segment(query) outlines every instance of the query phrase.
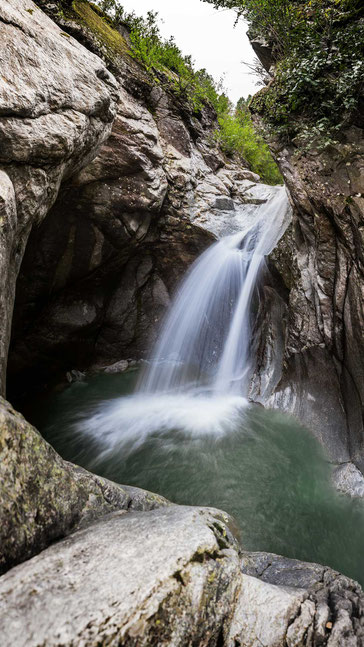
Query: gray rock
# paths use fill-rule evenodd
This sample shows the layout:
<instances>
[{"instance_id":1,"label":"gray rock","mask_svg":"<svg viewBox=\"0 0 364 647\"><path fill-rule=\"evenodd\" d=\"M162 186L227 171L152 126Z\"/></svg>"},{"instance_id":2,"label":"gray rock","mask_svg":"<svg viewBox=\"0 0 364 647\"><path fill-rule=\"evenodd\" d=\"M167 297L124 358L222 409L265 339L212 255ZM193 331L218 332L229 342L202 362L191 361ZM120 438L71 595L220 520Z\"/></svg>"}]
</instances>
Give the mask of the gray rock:
<instances>
[{"instance_id":1,"label":"gray rock","mask_svg":"<svg viewBox=\"0 0 364 647\"><path fill-rule=\"evenodd\" d=\"M352 497L359 497L364 498L364 477L360 470L352 463L350 462L336 466L333 471L332 479L335 486L339 491Z\"/></svg>"},{"instance_id":2,"label":"gray rock","mask_svg":"<svg viewBox=\"0 0 364 647\"><path fill-rule=\"evenodd\" d=\"M293 224L271 255L271 268L275 274L275 288L279 295L286 291L284 298L288 315L280 339L273 342L284 350L279 356L275 372L281 376L262 395L262 403L291 412L312 429L327 450L330 460L339 463L351 461L364 471L364 435L363 418L364 396L364 373L363 369L364 343L362 332L364 325L364 268L362 238L362 225L364 217L364 179L362 165L364 146L363 129L354 126L340 134L340 142L322 151L298 152L295 145L282 147L278 142L271 142L294 205ZM261 356L273 356L272 340L268 338L265 350L262 336ZM258 370L258 381L265 386L269 379L264 364ZM271 299L266 305L271 308Z\"/></svg>"},{"instance_id":3,"label":"gray rock","mask_svg":"<svg viewBox=\"0 0 364 647\"><path fill-rule=\"evenodd\" d=\"M269 72L271 68L275 61L272 50L273 50L272 44L267 42L264 38L260 36L256 36L255 38L250 38L250 42L253 48L255 53L260 61L267 72Z\"/></svg>"},{"instance_id":4,"label":"gray rock","mask_svg":"<svg viewBox=\"0 0 364 647\"><path fill-rule=\"evenodd\" d=\"M216 198L214 207L219 210L226 211L231 211L235 210L235 206L233 200L229 198L223 197L218 197L220 198Z\"/></svg>"},{"instance_id":5,"label":"gray rock","mask_svg":"<svg viewBox=\"0 0 364 647\"><path fill-rule=\"evenodd\" d=\"M5 393L6 360L15 290L15 282L29 234L33 225L38 225L45 216L56 199L61 181L90 161L100 145L110 133L118 91L116 81L106 69L102 61L65 33L30 0L6 0L0 6L2 79L0 91L0 165L1 177L0 222L7 223L1 228L0 249L0 339L0 392Z\"/></svg>"},{"instance_id":6,"label":"gray rock","mask_svg":"<svg viewBox=\"0 0 364 647\"><path fill-rule=\"evenodd\" d=\"M129 367L129 363L128 360L122 360L120 361L115 363L109 366L103 368L103 372L106 374L112 374L125 372Z\"/></svg>"},{"instance_id":7,"label":"gray rock","mask_svg":"<svg viewBox=\"0 0 364 647\"><path fill-rule=\"evenodd\" d=\"M318 582L323 581L325 570L330 570L320 565L283 557L274 554L262 552L244 552L242 556L241 567L244 574L257 578L264 582L277 586L304 589L311 589Z\"/></svg>"},{"instance_id":8,"label":"gray rock","mask_svg":"<svg viewBox=\"0 0 364 647\"><path fill-rule=\"evenodd\" d=\"M364 644L364 595L360 586L351 580L330 569L317 565L284 558L265 553L244 553L242 560L242 580L241 593L236 606L227 644L248 647L292 647L300 645L327 645L331 647L358 646Z\"/></svg>"},{"instance_id":9,"label":"gray rock","mask_svg":"<svg viewBox=\"0 0 364 647\"><path fill-rule=\"evenodd\" d=\"M0 625L3 643L18 647L63 646L94 646L102 644L146 647L152 644L178 646L193 645L218 645L239 589L240 570L235 541L228 527L228 517L214 510L174 506L162 510L139 513L116 513L52 546L38 556L12 570L0 579Z\"/></svg>"},{"instance_id":10,"label":"gray rock","mask_svg":"<svg viewBox=\"0 0 364 647\"><path fill-rule=\"evenodd\" d=\"M16 647L95 646L102 644L146 647L153 644L175 647L190 645L229 647L286 647L320 645L335 647L363 646L364 642L364 595L358 584L327 568L263 553L244 553L240 559L232 519L217 510L171 506L147 512L116 512L48 548L37 556L14 568L0 579L0 628L3 641Z\"/></svg>"},{"instance_id":11,"label":"gray rock","mask_svg":"<svg viewBox=\"0 0 364 647\"><path fill-rule=\"evenodd\" d=\"M1 513L0 536L0 573L8 570L11 566L32 556L57 539L107 513L121 509L148 509L169 504L161 497L133 488L121 487L62 460L51 447L31 425L5 401L0 398L0 507Z\"/></svg>"}]
</instances>

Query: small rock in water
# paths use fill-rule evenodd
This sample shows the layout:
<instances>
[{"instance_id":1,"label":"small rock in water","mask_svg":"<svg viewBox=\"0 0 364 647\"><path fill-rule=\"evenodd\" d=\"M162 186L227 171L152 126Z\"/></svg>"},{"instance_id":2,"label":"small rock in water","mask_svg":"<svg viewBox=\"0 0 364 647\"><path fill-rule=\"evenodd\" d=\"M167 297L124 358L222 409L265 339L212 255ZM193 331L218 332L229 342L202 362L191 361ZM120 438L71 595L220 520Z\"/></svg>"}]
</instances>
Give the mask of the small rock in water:
<instances>
[{"instance_id":1,"label":"small rock in water","mask_svg":"<svg viewBox=\"0 0 364 647\"><path fill-rule=\"evenodd\" d=\"M337 466L333 472L333 483L337 490L352 497L359 497L364 498L364 476L356 466L351 461Z\"/></svg>"},{"instance_id":2,"label":"small rock in water","mask_svg":"<svg viewBox=\"0 0 364 647\"><path fill-rule=\"evenodd\" d=\"M73 369L65 374L68 382L70 383L84 381L85 377L85 373L83 373L75 369Z\"/></svg>"},{"instance_id":3,"label":"small rock in water","mask_svg":"<svg viewBox=\"0 0 364 647\"><path fill-rule=\"evenodd\" d=\"M129 366L129 361L127 360L122 360L104 368L103 372L106 374L110 374L121 373L127 370Z\"/></svg>"},{"instance_id":4,"label":"small rock in water","mask_svg":"<svg viewBox=\"0 0 364 647\"><path fill-rule=\"evenodd\" d=\"M234 202L232 199L225 197L219 197L221 198L216 198L215 205L214 204L215 209L217 209L225 211L231 211L235 210L235 207Z\"/></svg>"}]
</instances>

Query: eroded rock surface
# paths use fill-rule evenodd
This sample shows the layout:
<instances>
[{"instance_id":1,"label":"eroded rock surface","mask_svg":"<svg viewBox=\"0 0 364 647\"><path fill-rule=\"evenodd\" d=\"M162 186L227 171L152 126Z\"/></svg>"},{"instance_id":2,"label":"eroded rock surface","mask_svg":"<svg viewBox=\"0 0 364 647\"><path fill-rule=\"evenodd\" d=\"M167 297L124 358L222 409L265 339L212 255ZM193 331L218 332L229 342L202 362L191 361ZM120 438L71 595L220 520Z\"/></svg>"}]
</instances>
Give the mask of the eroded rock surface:
<instances>
[{"instance_id":1,"label":"eroded rock surface","mask_svg":"<svg viewBox=\"0 0 364 647\"><path fill-rule=\"evenodd\" d=\"M230 631L228 644L249 647L284 647L292 647L300 645L358 646L364 644L364 597L361 587L353 581L326 567L285 558L266 553L244 553L242 560L242 577L241 592Z\"/></svg>"},{"instance_id":2,"label":"eroded rock surface","mask_svg":"<svg viewBox=\"0 0 364 647\"><path fill-rule=\"evenodd\" d=\"M339 136L340 142L323 150L299 151L293 144L284 146L271 142L295 207L292 227L288 230L271 256L271 267L276 275L275 294L271 293L264 313L257 376L254 386L254 396L263 403L291 412L314 431L327 450L331 460L338 463L352 461L363 471L364 441L364 335L364 257L363 252L364 204L364 142L363 127L353 125ZM271 305L273 300L278 314L280 309L284 316L275 317ZM269 333L265 344L264 338L267 328Z\"/></svg>"},{"instance_id":3,"label":"eroded rock surface","mask_svg":"<svg viewBox=\"0 0 364 647\"><path fill-rule=\"evenodd\" d=\"M0 56L2 76L0 87L0 337L0 392L5 393L5 375L16 280L30 231L41 222L56 199L61 181L90 161L110 132L115 112L118 90L116 82L101 60L64 32L30 0L3 0L0 9Z\"/></svg>"},{"instance_id":4,"label":"eroded rock surface","mask_svg":"<svg viewBox=\"0 0 364 647\"><path fill-rule=\"evenodd\" d=\"M51 547L37 557L11 571L0 579L0 623L3 641L18 647L86 645L90 647L102 644L146 647L150 645L217 645L225 623L229 618L239 586L240 566L234 540L221 513L213 510L174 506L160 511L137 513L117 513Z\"/></svg>"},{"instance_id":5,"label":"eroded rock surface","mask_svg":"<svg viewBox=\"0 0 364 647\"><path fill-rule=\"evenodd\" d=\"M161 497L134 488L122 487L91 474L84 470L64 461L29 423L4 400L0 398L0 573L6 571L13 565L39 552L53 541L105 514L120 509L148 509L161 505L167 505L167 501Z\"/></svg>"},{"instance_id":6,"label":"eroded rock surface","mask_svg":"<svg viewBox=\"0 0 364 647\"><path fill-rule=\"evenodd\" d=\"M323 645L334 647L362 646L364 642L364 599L362 590L355 582L325 567L283 558L265 553L243 553L241 558L231 519L217 510L171 506L147 512L117 512L57 543L24 564L17 566L0 579L0 625L3 641L21 647L101 645L144 647L151 645L182 647L187 645L239 647L285 647Z\"/></svg>"},{"instance_id":7,"label":"eroded rock surface","mask_svg":"<svg viewBox=\"0 0 364 647\"><path fill-rule=\"evenodd\" d=\"M335 467L333 471L333 482L335 487L341 492L350 496L364 498L364 477L361 471L352 463L348 462Z\"/></svg>"}]
</instances>

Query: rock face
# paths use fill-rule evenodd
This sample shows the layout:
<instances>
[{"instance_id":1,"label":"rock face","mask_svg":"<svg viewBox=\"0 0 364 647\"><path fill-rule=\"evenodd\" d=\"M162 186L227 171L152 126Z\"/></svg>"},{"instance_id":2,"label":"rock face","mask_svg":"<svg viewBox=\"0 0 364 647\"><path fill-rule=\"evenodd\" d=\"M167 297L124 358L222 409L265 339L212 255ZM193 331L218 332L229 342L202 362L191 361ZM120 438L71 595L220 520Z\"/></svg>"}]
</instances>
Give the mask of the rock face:
<instances>
[{"instance_id":1,"label":"rock face","mask_svg":"<svg viewBox=\"0 0 364 647\"><path fill-rule=\"evenodd\" d=\"M155 339L159 322L170 302L170 296L185 270L216 236L223 234L239 216L239 205L250 203L253 210L259 201L267 199L271 188L258 184L259 177L238 165L227 162L213 144L211 136L217 124L215 113L207 106L196 116L182 98L173 93L167 77L161 76L159 84L133 59L125 53L112 60L112 67L118 79L120 99L111 135L94 160L62 185L58 198L46 219L30 236L18 281L8 373L10 398L16 401L22 391L44 383L71 370L110 365L123 359L144 357ZM81 38L77 21L56 16L63 29ZM95 50L94 33L85 23L82 28L82 42Z\"/></svg>"},{"instance_id":2,"label":"rock face","mask_svg":"<svg viewBox=\"0 0 364 647\"><path fill-rule=\"evenodd\" d=\"M293 647L299 645L328 645L335 647L364 644L364 598L360 587L350 580L324 567L294 561L263 553L244 553L241 559L228 516L215 510L173 506L148 512L118 512L56 544L26 563L14 568L0 580L0 624L3 640L18 647L108 645L142 646L157 645L183 647L187 645L265 647Z\"/></svg>"},{"instance_id":3,"label":"rock face","mask_svg":"<svg viewBox=\"0 0 364 647\"><path fill-rule=\"evenodd\" d=\"M364 645L364 598L361 588L353 581L327 568L314 564L288 559L265 553L243 553L241 565L243 575L240 595L229 635L235 641L227 644L239 644L246 647L262 645L267 646L331 645Z\"/></svg>"},{"instance_id":4,"label":"rock face","mask_svg":"<svg viewBox=\"0 0 364 647\"><path fill-rule=\"evenodd\" d=\"M0 574L7 570L13 565L28 558L43 549L53 541L105 514L120 509L148 509L168 503L162 498L134 488L120 487L62 460L31 425L5 401L0 398L0 499L1 513L0 536Z\"/></svg>"},{"instance_id":5,"label":"rock face","mask_svg":"<svg viewBox=\"0 0 364 647\"><path fill-rule=\"evenodd\" d=\"M343 143L328 152L294 159L292 151L282 151L278 156L297 210L294 228L297 276L288 302L289 318L286 361L287 367L276 397L277 404L286 397L289 408L304 408L303 401L309 397L311 404L308 423L319 429L335 461L343 462L351 458L363 469L364 431L363 427L364 369L362 360L364 349L363 331L364 319L364 265L362 229L364 225L364 180L363 165L364 143L363 131L354 128L343 135ZM287 392L287 386L298 372L299 377L297 391Z\"/></svg>"},{"instance_id":6,"label":"rock face","mask_svg":"<svg viewBox=\"0 0 364 647\"><path fill-rule=\"evenodd\" d=\"M0 94L0 293L0 392L5 393L5 375L16 280L30 231L43 220L56 198L61 181L87 163L94 156L100 144L110 134L117 98L117 84L100 59L66 34L30 0L5 0L0 6L0 26L1 34L0 55L2 75Z\"/></svg>"},{"instance_id":7,"label":"rock face","mask_svg":"<svg viewBox=\"0 0 364 647\"><path fill-rule=\"evenodd\" d=\"M359 121L338 135L338 142L319 150L302 151L293 143L283 145L273 140L271 145L295 207L292 225L272 254L270 264L273 275L265 309L262 313L261 334L257 373L253 394L261 402L293 413L314 431L328 451L330 459L338 463L353 461L363 472L364 466L364 338L362 333L364 325L364 163L364 124Z\"/></svg>"}]
</instances>

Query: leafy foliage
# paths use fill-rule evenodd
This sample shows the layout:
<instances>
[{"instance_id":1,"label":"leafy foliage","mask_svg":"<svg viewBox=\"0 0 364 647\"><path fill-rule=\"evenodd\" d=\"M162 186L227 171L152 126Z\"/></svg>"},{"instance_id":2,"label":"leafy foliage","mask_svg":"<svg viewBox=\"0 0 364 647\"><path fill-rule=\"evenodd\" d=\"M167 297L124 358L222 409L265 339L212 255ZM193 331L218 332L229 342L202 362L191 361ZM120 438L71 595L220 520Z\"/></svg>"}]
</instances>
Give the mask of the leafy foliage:
<instances>
[{"instance_id":1,"label":"leafy foliage","mask_svg":"<svg viewBox=\"0 0 364 647\"><path fill-rule=\"evenodd\" d=\"M126 13L117 0L100 0L99 5L101 10L105 12L112 24L116 26L121 23L125 24L130 32L131 54L142 63L150 73L159 72L167 74L169 85L177 95L187 99L195 113L200 112L206 104L211 104L216 112L219 126L214 133L214 140L229 157L237 156L246 160L252 170L260 175L264 181L270 184L282 183L282 178L265 142L256 132L244 99L240 100L235 111L225 91L222 81L215 82L205 69L195 70L192 58L183 54L173 39L163 40L158 26L157 13L150 11L145 18L139 17L134 13Z\"/></svg>"},{"instance_id":2,"label":"leafy foliage","mask_svg":"<svg viewBox=\"0 0 364 647\"><path fill-rule=\"evenodd\" d=\"M206 101L210 102L217 111L221 104L229 101L223 94L222 82L217 83L204 69L195 71L192 57L183 54L172 37L165 41L161 36L158 24L158 14L152 11L148 12L146 18L138 16L133 12L127 13L117 0L100 0L99 6L116 26L121 22L125 24L130 32L131 54L142 63L149 72L158 71L168 75L170 84L176 93L186 98L192 105L194 111L199 112Z\"/></svg>"},{"instance_id":3,"label":"leafy foliage","mask_svg":"<svg viewBox=\"0 0 364 647\"><path fill-rule=\"evenodd\" d=\"M262 179L265 183L275 185L283 182L282 178L276 165L266 144L256 131L253 124L250 114L245 101L242 98L238 103L236 110L224 113L219 116L219 129L215 134L215 138L224 152L228 155L233 156L237 155L242 157L249 165L252 170L260 175Z\"/></svg>"},{"instance_id":4,"label":"leafy foliage","mask_svg":"<svg viewBox=\"0 0 364 647\"><path fill-rule=\"evenodd\" d=\"M252 103L252 108L264 116L265 121L273 127L276 132L304 140L321 138L324 143L330 143L342 127L360 117L360 103L364 85L364 8L362 0L203 0L216 6L233 8L250 23L250 34L254 36L261 35L272 47L272 58L275 65L274 82L260 92Z\"/></svg>"}]
</instances>

